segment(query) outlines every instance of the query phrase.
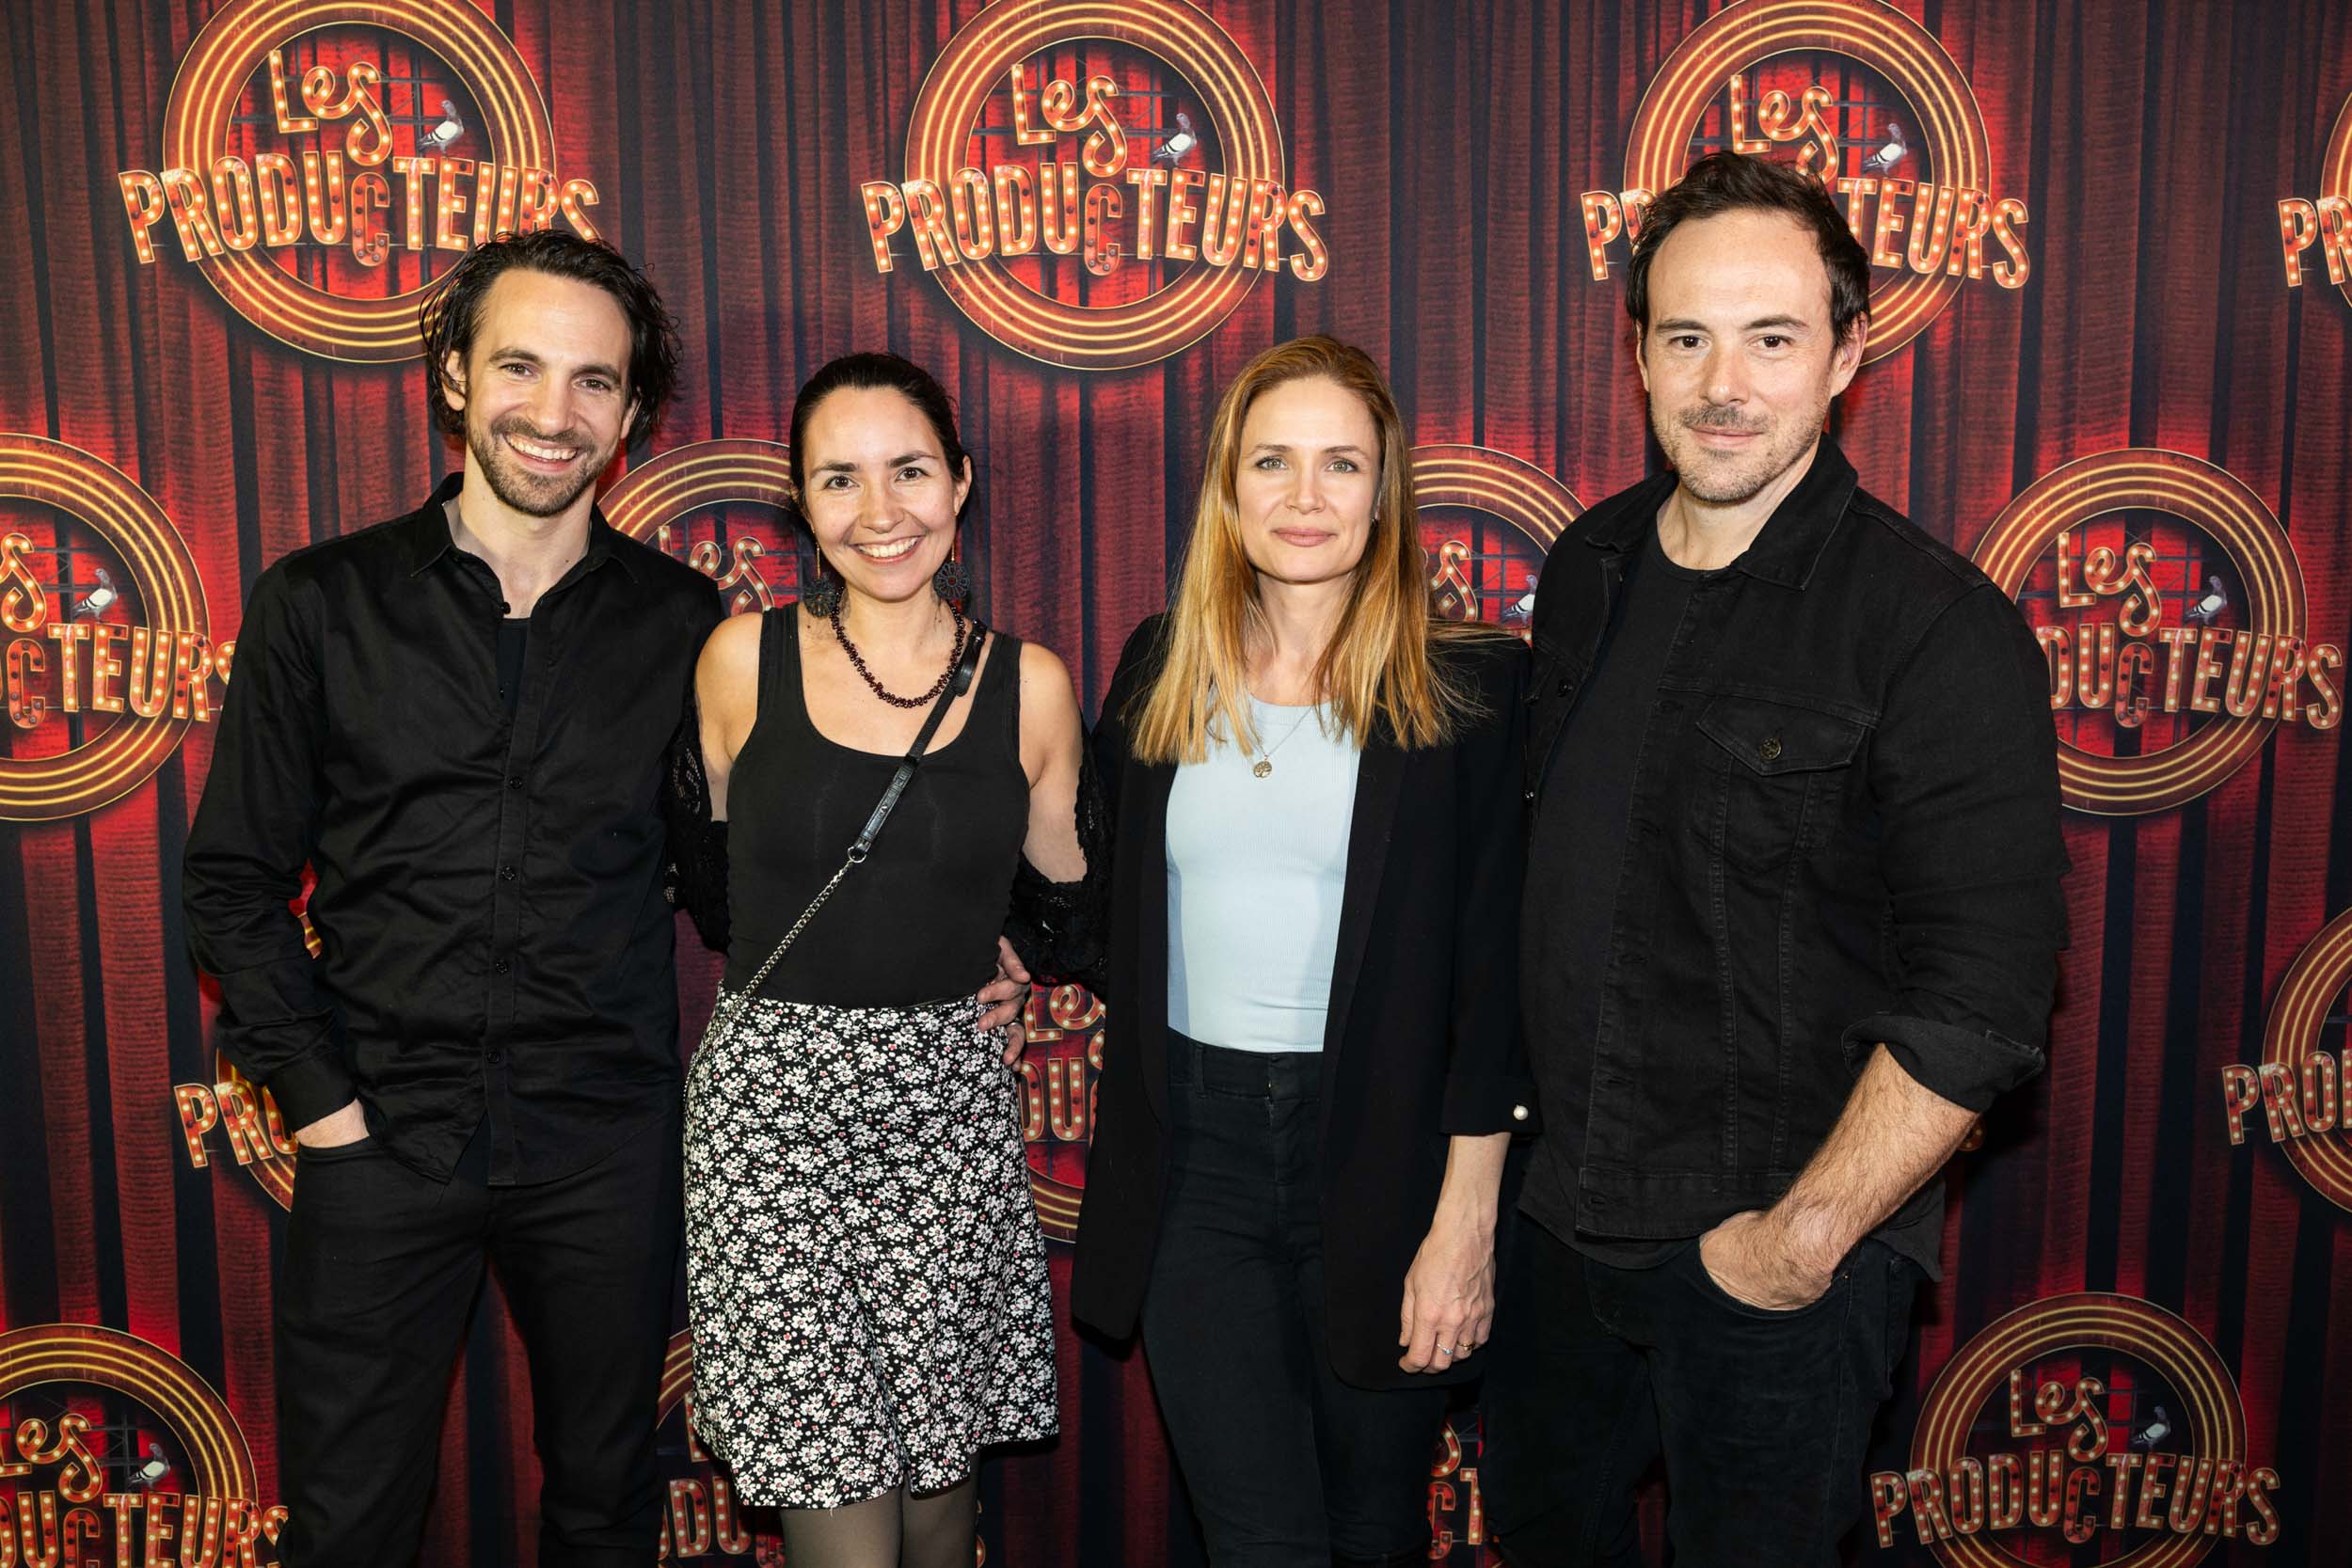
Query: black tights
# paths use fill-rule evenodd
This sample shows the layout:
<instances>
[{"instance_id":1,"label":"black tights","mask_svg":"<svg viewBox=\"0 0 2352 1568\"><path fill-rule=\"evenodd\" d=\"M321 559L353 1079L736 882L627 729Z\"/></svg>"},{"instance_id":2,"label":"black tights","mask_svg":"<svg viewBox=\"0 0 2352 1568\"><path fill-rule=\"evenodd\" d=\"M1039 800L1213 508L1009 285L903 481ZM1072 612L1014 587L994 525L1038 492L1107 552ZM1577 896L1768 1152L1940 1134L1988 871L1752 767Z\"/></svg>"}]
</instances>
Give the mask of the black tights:
<instances>
[{"instance_id":1,"label":"black tights","mask_svg":"<svg viewBox=\"0 0 2352 1568\"><path fill-rule=\"evenodd\" d=\"M795 1568L969 1568L974 1560L975 1481L970 1478L943 1491L916 1495L900 1487L857 1503L833 1508L783 1509L781 1514L786 1560Z\"/></svg>"}]
</instances>

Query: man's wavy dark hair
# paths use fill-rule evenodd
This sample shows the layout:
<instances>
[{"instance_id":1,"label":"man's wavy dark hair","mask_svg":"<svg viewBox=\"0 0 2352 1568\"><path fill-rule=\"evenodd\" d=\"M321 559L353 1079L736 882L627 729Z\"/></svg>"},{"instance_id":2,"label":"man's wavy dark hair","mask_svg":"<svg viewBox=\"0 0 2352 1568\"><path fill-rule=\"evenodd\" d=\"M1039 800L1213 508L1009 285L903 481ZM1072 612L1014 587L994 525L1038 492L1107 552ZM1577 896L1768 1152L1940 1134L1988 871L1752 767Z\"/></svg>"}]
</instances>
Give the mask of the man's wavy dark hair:
<instances>
[{"instance_id":1,"label":"man's wavy dark hair","mask_svg":"<svg viewBox=\"0 0 2352 1568\"><path fill-rule=\"evenodd\" d=\"M637 405L623 443L632 445L653 430L675 388L679 354L676 324L646 276L612 246L550 228L525 234L505 235L468 251L419 310L430 409L437 428L449 434L464 434L464 414L450 403L449 392L463 391L450 381L446 368L452 353L467 364L486 298L497 278L511 270L525 269L581 281L602 289L617 301L630 327L631 347L625 392Z\"/></svg>"},{"instance_id":2,"label":"man's wavy dark hair","mask_svg":"<svg viewBox=\"0 0 2352 1568\"><path fill-rule=\"evenodd\" d=\"M1647 206L1627 275L1626 307L1639 333L1645 336L1649 324L1647 275L1656 255L1673 230L1683 223L1749 209L1785 213L1814 236L1830 281L1830 320L1836 341L1841 343L1869 312L1869 259L1851 230L1845 215L1821 183L1788 164L1725 150L1712 153L1692 164L1680 181L1657 196Z\"/></svg>"}]
</instances>

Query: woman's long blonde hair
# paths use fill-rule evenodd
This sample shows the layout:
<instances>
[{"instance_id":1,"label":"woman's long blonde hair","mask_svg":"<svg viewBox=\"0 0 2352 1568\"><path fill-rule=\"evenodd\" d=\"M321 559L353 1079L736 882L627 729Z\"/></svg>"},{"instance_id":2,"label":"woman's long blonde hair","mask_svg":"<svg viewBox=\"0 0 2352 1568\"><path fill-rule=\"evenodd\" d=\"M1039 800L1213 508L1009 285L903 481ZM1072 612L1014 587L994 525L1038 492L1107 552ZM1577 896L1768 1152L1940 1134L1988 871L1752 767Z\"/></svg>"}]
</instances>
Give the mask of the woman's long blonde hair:
<instances>
[{"instance_id":1,"label":"woman's long blonde hair","mask_svg":"<svg viewBox=\"0 0 2352 1568\"><path fill-rule=\"evenodd\" d=\"M1343 610L1315 671L1315 689L1359 748L1378 728L1407 749L1445 745L1476 711L1475 699L1432 657L1432 641L1493 632L1432 619L1410 469L1409 443L1398 407L1376 364L1360 349L1320 334L1270 347L1249 362L1225 392L1213 422L1196 518L1164 634L1166 663L1131 708L1131 752L1141 761L1157 764L1206 761L1212 729L1246 750L1256 746L1247 698L1249 642L1267 635L1256 576L1242 539L1235 488L1243 427L1255 399L1279 385L1311 378L1327 379L1360 399L1380 432L1380 477L1372 530Z\"/></svg>"}]
</instances>

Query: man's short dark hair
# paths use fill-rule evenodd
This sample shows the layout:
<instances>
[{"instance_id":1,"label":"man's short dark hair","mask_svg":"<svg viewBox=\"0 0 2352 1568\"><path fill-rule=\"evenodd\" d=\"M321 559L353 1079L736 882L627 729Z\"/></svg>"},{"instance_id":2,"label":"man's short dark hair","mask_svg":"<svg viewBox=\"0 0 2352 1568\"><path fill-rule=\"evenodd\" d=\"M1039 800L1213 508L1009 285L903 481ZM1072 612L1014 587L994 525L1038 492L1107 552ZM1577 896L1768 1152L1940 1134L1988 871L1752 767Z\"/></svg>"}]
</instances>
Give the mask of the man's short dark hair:
<instances>
[{"instance_id":1,"label":"man's short dark hair","mask_svg":"<svg viewBox=\"0 0 2352 1568\"><path fill-rule=\"evenodd\" d=\"M1691 166L1681 181L1656 196L1647 207L1628 271L1627 309L1644 336L1649 327L1648 273L1658 251L1675 229L1684 223L1746 210L1781 212L1813 233L1830 281L1831 325L1839 343L1869 314L1869 259L1838 206L1820 182L1788 164L1726 150L1710 153Z\"/></svg>"},{"instance_id":2,"label":"man's short dark hair","mask_svg":"<svg viewBox=\"0 0 2352 1568\"><path fill-rule=\"evenodd\" d=\"M497 278L511 270L529 270L584 282L602 289L617 301L630 327L631 346L625 393L637 406L623 441L632 444L653 430L675 388L679 355L676 324L647 277L613 247L559 229L501 236L466 253L420 309L430 410L437 427L448 434L463 434L464 414L450 403L448 393L464 391L448 378L449 356L467 363L486 299Z\"/></svg>"}]
</instances>

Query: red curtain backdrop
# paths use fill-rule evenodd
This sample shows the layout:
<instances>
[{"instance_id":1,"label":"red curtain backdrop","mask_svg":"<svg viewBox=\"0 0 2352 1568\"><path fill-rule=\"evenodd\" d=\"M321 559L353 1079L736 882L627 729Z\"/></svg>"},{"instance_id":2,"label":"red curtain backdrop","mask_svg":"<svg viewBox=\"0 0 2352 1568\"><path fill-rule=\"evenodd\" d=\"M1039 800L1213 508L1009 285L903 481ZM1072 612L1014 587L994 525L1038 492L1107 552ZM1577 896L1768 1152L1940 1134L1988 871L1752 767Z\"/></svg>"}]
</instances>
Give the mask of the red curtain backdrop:
<instances>
[{"instance_id":1,"label":"red curtain backdrop","mask_svg":"<svg viewBox=\"0 0 2352 1568\"><path fill-rule=\"evenodd\" d=\"M1096 703L1127 631L1162 602L1187 530L1210 414L1221 385L1267 342L1316 330L1359 342L1388 367L1418 443L1485 447L1524 460L1588 505L1653 469L1622 307L1623 239L1593 277L1581 193L1621 190L1634 117L1672 51L1726 8L1690 0L1200 2L1263 79L1295 188L1321 194L1327 276L1264 276L1215 331L1169 357L1125 371L1067 371L987 337L896 237L893 272L876 271L860 184L903 179L914 100L935 58L986 9L963 0L494 1L481 11L513 44L551 117L557 169L596 182L595 226L650 272L683 324L685 388L663 430L630 464L711 439L782 440L794 387L832 355L884 345L932 367L957 397L980 475L964 541L989 620L1057 649ZM2320 0L2205 6L2170 0L1899 0L1957 67L1982 121L1992 194L2024 202L2025 286L1967 279L1915 339L1864 369L1835 425L1866 486L1965 553L2026 486L2072 461L2125 447L2189 453L2235 475L2277 518L2300 566L2308 642L2351 643L2351 306L2313 243L2289 286L2279 203L2352 194L2326 171L2352 88L2352 8ZM1871 1467L1904 1472L1931 1385L1996 1320L2081 1291L2144 1301L2187 1324L2226 1367L2249 1463L2276 1470L2277 1543L2215 1537L2209 1560L2341 1563L2352 1534L2352 1341L2329 1330L2352 1305L2352 1199L2291 1161L2290 1147L2344 1158L2341 1131L2275 1142L2258 1108L2233 1143L2229 1067L2262 1062L2268 1019L2296 961L2352 903L2351 784L2338 730L2281 724L2240 768L2185 803L2141 815L2068 814L2073 930L2045 1075L1998 1107L1952 1171L1945 1282L1926 1295ZM271 560L412 507L456 458L429 426L420 363L346 363L291 347L229 307L161 220L140 262L119 175L162 168L174 78L217 0L28 0L0 8L0 429L92 453L151 495L194 559L215 642L233 639L245 593ZM254 1497L278 1497L269 1317L285 1211L216 1128L196 1165L176 1087L218 1085L208 994L185 958L178 871L214 735L199 721L166 762L118 800L54 820L0 822L0 1356L60 1324L102 1324L146 1340L217 1391L252 1457ZM981 1541L995 1563L1161 1565L1200 1560L1141 1363L1064 1334L1060 1440L986 1467ZM522 1351L494 1299L453 1383L426 1562L531 1561L537 1479ZM662 1428L680 1556L752 1553L672 1411ZM1193 89L1145 49L1074 38L1030 59L1036 76L1109 71L1134 93L1131 125ZM162 1413L109 1395L97 1375L0 1383L8 1421L82 1409L135 1444ZM1432 1478L1441 1560L1492 1562L1474 1503L1475 1418ZM379 53L388 76L444 72L386 8L306 45L279 30L294 62ZM1919 87L1836 66L1818 45L1763 65L1770 85L1821 78L1846 102L1907 120ZM2126 1342L2012 1363L2102 1376L2117 1426L2145 1431L2150 1370ZM2080 1551L2034 1527L1945 1544L1936 1560L1992 1542L2014 1562L2117 1561L2167 1533L2104 1528ZM679 522L679 541L748 532L768 542L770 580L792 580L774 511L739 493ZM0 495L0 531L69 544L83 525L38 499ZM0 756L29 761L95 736L52 713L40 727L0 726ZM449 258L398 254L381 277L317 253L342 288L412 287ZM1867 1521L1854 1548L1867 1561L1930 1561L1908 1512L1883 1548ZM2002 1433L2005 1386L1980 1400L1979 1454L2064 1442ZM706 1012L714 969L686 937L680 998L691 1032ZM2320 987L2317 1050L2345 1049L2342 968ZM1036 1163L1075 1187L1083 1139L1046 1131ZM2173 592L2195 586L2204 560L2181 545ZM246 124L250 145L327 145ZM1481 568L1516 593L1530 558ZM1083 1029L1042 1052L1073 1062L1089 1047ZM1721 83L1696 135L1724 135ZM1041 286L1084 298L1074 262ZM245 107L269 113L260 53ZM1464 508L1452 531L1509 534ZM55 1488L55 1465L0 1488ZM1957 153L1919 145L1917 172Z\"/></svg>"}]
</instances>

